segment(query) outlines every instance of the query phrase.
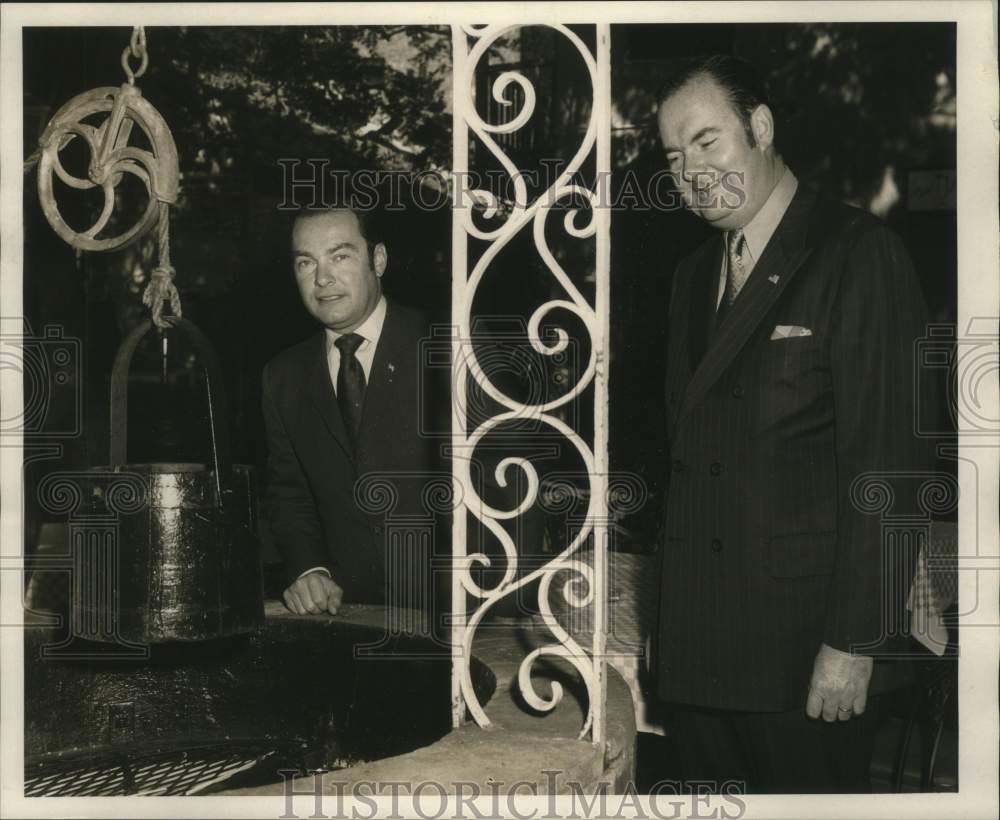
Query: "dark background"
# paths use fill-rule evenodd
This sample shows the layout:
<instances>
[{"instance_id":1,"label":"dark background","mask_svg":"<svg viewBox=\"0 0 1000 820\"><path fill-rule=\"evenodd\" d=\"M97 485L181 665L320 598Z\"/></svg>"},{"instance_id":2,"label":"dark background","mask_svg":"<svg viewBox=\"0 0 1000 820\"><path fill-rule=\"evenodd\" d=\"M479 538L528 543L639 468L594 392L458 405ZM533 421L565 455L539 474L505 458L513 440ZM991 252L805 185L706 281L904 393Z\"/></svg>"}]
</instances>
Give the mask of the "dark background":
<instances>
[{"instance_id":1,"label":"dark background","mask_svg":"<svg viewBox=\"0 0 1000 820\"><path fill-rule=\"evenodd\" d=\"M441 28L147 28L150 66L137 84L173 131L180 157L182 197L171 211L171 250L185 313L212 339L224 364L235 461L263 465L264 454L259 404L260 369L273 354L317 330L299 302L288 259L290 217L277 209L283 197L280 158L328 160L330 169L447 170L451 159L450 32ZM631 178L641 184L664 165L653 120L656 88L678 60L701 53L730 52L755 61L770 81L780 150L802 182L881 215L903 236L913 256L935 322L955 323L956 210L915 210L907 187L910 171L955 169L955 29L953 24L650 25L613 27L613 186ZM80 360L68 383L53 389L47 411L26 439L29 510L32 487L45 472L107 464L109 372L122 336L146 315L139 300L156 260L151 238L120 252L77 254L57 237L41 214L33 170L25 173L25 317L36 337L47 324L80 341ZM613 469L638 473L647 482L651 500L624 520L632 549L652 548L665 462L661 402L670 275L677 260L705 237L708 229L684 211L617 209L612 216L612 282L611 456ZM477 87L482 116L511 117L511 112L490 102L488 81L511 67L524 72L537 85L538 105L527 127L499 144L525 170L542 157L568 158L579 141L592 98L579 55L552 31L531 27L489 55ZM24 29L24 152L29 155L54 111L79 92L124 81L119 59L132 31L126 27ZM153 336L133 368L131 460L204 461L208 453L202 384L192 376L194 362L180 341L172 348L170 381L162 384ZM451 210L410 208L404 194L403 209L387 215L389 259L385 290L400 301L447 315L450 303ZM495 344L509 356L525 318L546 299L563 296L540 264L529 239L509 246L480 290L476 313L485 316L482 344ZM589 293L587 244L554 236L562 215L548 218L554 251ZM527 351L524 370L541 372L546 389L557 393L567 373ZM474 144L471 165L485 172L494 160ZM55 459L32 446L54 440L63 446ZM586 430L587 404L569 407ZM72 395L82 397L79 425ZM593 32L580 26L578 34L591 43ZM573 469L572 458L552 469Z\"/></svg>"}]
</instances>

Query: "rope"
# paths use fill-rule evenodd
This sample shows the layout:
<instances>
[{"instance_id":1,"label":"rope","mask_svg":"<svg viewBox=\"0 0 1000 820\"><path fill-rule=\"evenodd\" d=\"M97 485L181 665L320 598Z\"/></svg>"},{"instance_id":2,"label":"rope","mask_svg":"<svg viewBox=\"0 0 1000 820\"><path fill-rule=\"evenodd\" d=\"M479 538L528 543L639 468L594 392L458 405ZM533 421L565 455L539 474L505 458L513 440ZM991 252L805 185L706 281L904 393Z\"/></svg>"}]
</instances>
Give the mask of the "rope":
<instances>
[{"instance_id":1,"label":"rope","mask_svg":"<svg viewBox=\"0 0 1000 820\"><path fill-rule=\"evenodd\" d=\"M23 163L23 173L27 174L31 173L40 160L42 152L41 147L34 149L33 153L26 158Z\"/></svg>"},{"instance_id":2,"label":"rope","mask_svg":"<svg viewBox=\"0 0 1000 820\"><path fill-rule=\"evenodd\" d=\"M169 303L173 317L182 317L181 304L179 294L174 284L175 270L170 263L169 236L169 204L160 201L160 212L158 226L159 264L153 271L142 298L143 304L151 309L151 317L155 326L162 330L170 327L169 317L162 316L165 303Z\"/></svg>"}]
</instances>

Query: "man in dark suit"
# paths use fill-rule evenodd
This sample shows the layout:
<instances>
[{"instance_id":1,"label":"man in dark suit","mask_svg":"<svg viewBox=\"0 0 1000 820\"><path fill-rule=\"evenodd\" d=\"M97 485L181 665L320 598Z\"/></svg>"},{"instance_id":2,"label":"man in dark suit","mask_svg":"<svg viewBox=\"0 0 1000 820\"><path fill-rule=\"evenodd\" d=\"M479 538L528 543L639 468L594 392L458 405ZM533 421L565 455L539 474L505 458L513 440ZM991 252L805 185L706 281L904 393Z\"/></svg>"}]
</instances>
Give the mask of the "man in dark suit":
<instances>
[{"instance_id":1,"label":"man in dark suit","mask_svg":"<svg viewBox=\"0 0 1000 820\"><path fill-rule=\"evenodd\" d=\"M304 305L324 329L269 361L263 373L263 403L268 449L265 509L286 570L285 604L296 613L336 613L343 602L394 603L427 611L431 590L429 557L435 529L432 511L427 509L427 481L442 480L440 471L435 472L431 437L421 434L421 399L429 399L421 383L421 344L429 334L424 315L384 298L381 284L388 260L387 249L369 214L344 209L301 212L292 231L293 268ZM409 516L415 538L388 538L390 517Z\"/></svg>"},{"instance_id":2,"label":"man in dark suit","mask_svg":"<svg viewBox=\"0 0 1000 820\"><path fill-rule=\"evenodd\" d=\"M670 309L667 398L672 470L668 493L657 648L658 695L673 706L673 731L688 779L744 781L755 792L867 791L875 712L869 699L879 688L888 628L904 603L914 558L885 550L877 515L866 514L851 484L866 474L923 469L927 458L914 436L914 344L925 329L923 297L900 239L876 218L859 210L822 198L798 182L775 149L775 124L763 85L750 65L733 57L714 57L691 64L666 86L659 100L658 123L666 157L688 206L720 232L677 266Z\"/></svg>"}]
</instances>

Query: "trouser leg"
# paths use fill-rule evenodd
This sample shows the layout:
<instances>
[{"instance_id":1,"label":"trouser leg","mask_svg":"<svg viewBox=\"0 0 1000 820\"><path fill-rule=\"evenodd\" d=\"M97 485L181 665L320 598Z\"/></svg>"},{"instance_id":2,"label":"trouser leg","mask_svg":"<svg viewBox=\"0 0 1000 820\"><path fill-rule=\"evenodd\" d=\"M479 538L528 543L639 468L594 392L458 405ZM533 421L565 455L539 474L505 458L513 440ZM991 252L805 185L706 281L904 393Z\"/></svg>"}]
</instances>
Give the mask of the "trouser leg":
<instances>
[{"instance_id":1,"label":"trouser leg","mask_svg":"<svg viewBox=\"0 0 1000 820\"><path fill-rule=\"evenodd\" d=\"M728 785L730 793L747 791L752 777L751 764L746 755L735 725L736 712L687 706L674 706L668 712L667 733L673 740L679 765L679 774L683 784L683 791L697 793L699 789L719 793Z\"/></svg>"},{"instance_id":2,"label":"trouser leg","mask_svg":"<svg viewBox=\"0 0 1000 820\"><path fill-rule=\"evenodd\" d=\"M699 783L710 784L721 792L728 782L731 792L736 781L745 784L745 793L866 793L871 791L869 775L875 736L883 709L882 698L870 698L864 715L832 723L809 718L803 708L787 712L745 712L677 706L671 709L668 731L675 741L681 776L689 792Z\"/></svg>"},{"instance_id":3,"label":"trouser leg","mask_svg":"<svg viewBox=\"0 0 1000 820\"><path fill-rule=\"evenodd\" d=\"M882 710L881 698L870 698L866 712L849 720L832 722L810 719L803 709L779 713L745 713L736 720L736 730L746 754L754 763L757 779L754 789L760 793L869 793L871 789L869 773L875 736Z\"/></svg>"}]
</instances>

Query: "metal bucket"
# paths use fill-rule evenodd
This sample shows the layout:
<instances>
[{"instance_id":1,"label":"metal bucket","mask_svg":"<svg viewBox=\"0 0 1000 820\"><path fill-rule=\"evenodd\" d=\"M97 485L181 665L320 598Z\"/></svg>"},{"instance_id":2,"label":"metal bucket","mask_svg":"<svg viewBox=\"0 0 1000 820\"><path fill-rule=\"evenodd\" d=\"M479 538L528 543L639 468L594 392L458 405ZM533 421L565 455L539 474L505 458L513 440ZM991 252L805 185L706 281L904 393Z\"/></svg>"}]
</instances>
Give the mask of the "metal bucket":
<instances>
[{"instance_id":1,"label":"metal bucket","mask_svg":"<svg viewBox=\"0 0 1000 820\"><path fill-rule=\"evenodd\" d=\"M83 497L91 517L114 521L114 537L90 550L73 594L74 621L91 626L84 631L93 640L147 644L171 641L196 641L248 633L263 625L263 593L257 528L257 502L254 469L247 465L232 465L219 360L206 337L188 320L172 319L173 326L191 339L205 368L212 450L210 463L129 463L126 456L128 374L134 350L153 324L145 322L127 336L116 356L111 379L111 467L97 467L81 479Z\"/></svg>"}]
</instances>

